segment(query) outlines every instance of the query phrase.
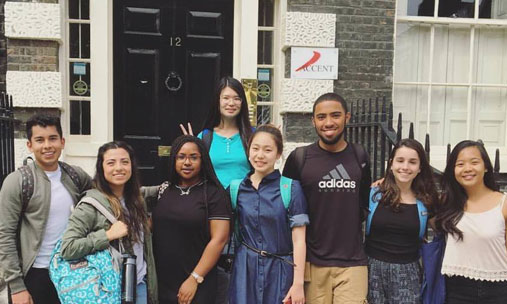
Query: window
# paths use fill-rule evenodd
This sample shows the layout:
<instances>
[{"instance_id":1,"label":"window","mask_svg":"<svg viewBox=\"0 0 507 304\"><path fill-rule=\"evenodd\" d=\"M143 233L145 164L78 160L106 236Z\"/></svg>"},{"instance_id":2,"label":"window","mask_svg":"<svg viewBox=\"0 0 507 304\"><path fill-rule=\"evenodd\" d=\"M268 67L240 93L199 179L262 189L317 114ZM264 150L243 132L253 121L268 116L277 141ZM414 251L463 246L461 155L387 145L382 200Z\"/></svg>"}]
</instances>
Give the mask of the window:
<instances>
[{"instance_id":1,"label":"window","mask_svg":"<svg viewBox=\"0 0 507 304\"><path fill-rule=\"evenodd\" d=\"M416 137L423 143L426 132L430 134L432 145L453 145L464 139L482 139L486 144L496 146L506 146L507 96L507 1L477 0L398 0L396 24L394 91L393 95L395 112L403 112L403 120L414 122Z\"/></svg>"},{"instance_id":2,"label":"window","mask_svg":"<svg viewBox=\"0 0 507 304\"><path fill-rule=\"evenodd\" d=\"M68 0L67 15L67 38L66 63L68 67L68 80L67 99L69 103L70 121L70 135L89 135L90 133L90 67L90 29L89 6L89 0Z\"/></svg>"},{"instance_id":3,"label":"window","mask_svg":"<svg viewBox=\"0 0 507 304\"><path fill-rule=\"evenodd\" d=\"M257 78L258 82L257 111L257 125L273 122L274 91L273 88L274 81L275 57L274 51L275 35L275 17L274 19L275 5L274 0L259 0L258 41Z\"/></svg>"}]
</instances>

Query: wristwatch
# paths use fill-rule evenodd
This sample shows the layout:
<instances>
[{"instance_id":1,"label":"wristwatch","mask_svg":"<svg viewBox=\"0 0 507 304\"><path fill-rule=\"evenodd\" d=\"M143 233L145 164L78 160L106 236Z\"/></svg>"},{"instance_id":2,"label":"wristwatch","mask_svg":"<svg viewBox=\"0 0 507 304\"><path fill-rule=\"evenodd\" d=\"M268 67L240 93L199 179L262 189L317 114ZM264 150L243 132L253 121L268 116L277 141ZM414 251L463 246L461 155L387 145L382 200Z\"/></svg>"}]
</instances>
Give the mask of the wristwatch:
<instances>
[{"instance_id":1,"label":"wristwatch","mask_svg":"<svg viewBox=\"0 0 507 304\"><path fill-rule=\"evenodd\" d=\"M201 276L195 272L192 272L191 275L196 281L199 285L200 284L204 281L204 277Z\"/></svg>"}]
</instances>

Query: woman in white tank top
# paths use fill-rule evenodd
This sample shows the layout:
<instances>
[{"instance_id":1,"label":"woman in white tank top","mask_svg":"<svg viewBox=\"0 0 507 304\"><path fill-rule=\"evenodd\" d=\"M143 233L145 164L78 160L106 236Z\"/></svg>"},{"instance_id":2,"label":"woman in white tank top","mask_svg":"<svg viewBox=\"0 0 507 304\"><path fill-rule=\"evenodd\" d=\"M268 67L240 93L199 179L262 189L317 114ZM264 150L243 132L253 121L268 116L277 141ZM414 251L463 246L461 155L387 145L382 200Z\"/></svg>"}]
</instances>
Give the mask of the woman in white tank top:
<instances>
[{"instance_id":1,"label":"woman in white tank top","mask_svg":"<svg viewBox=\"0 0 507 304\"><path fill-rule=\"evenodd\" d=\"M450 155L442 180L442 205L436 216L436 227L447 234L447 242L442 267L442 273L446 278L447 303L507 303L507 261L506 232L507 206L504 193L499 192L494 177L491 162L482 143L466 140L457 144Z\"/></svg>"}]
</instances>

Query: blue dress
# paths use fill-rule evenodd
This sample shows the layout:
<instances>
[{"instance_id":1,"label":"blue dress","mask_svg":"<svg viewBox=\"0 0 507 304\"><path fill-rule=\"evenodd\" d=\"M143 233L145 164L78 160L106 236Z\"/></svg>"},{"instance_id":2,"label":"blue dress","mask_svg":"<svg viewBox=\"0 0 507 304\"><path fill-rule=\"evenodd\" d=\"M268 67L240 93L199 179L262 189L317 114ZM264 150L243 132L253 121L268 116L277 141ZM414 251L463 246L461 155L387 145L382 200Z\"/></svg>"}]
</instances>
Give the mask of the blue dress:
<instances>
[{"instance_id":1,"label":"blue dress","mask_svg":"<svg viewBox=\"0 0 507 304\"><path fill-rule=\"evenodd\" d=\"M288 210L284 206L280 192L280 172L276 170L261 180L258 191L253 187L249 177L245 178L240 185L239 190L236 210L239 223L240 236L249 246L272 253L292 253L292 233L291 228L309 224L306 200L299 182L294 180L292 184L291 199ZM279 259L271 257L263 257L239 242L236 246L236 251L229 291L229 304L262 304L281 303L292 285L293 279L293 266ZM292 256L286 256L287 260L292 261Z\"/></svg>"}]
</instances>

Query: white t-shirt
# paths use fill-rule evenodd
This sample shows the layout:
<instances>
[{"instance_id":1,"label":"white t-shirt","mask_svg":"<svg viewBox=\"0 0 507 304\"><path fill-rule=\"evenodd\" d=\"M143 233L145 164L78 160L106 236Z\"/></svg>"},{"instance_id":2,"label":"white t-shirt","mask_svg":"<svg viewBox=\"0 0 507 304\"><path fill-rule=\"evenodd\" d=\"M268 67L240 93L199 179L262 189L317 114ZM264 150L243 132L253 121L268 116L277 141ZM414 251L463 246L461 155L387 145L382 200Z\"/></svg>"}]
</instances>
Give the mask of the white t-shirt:
<instances>
[{"instance_id":1,"label":"white t-shirt","mask_svg":"<svg viewBox=\"0 0 507 304\"><path fill-rule=\"evenodd\" d=\"M45 171L45 172L51 182L50 205L49 213L41 245L37 256L33 265L34 268L48 268L52 252L58 240L60 240L67 226L69 218L71 214L73 205L73 200L70 194L61 181L61 169L59 166L56 171Z\"/></svg>"}]
</instances>

